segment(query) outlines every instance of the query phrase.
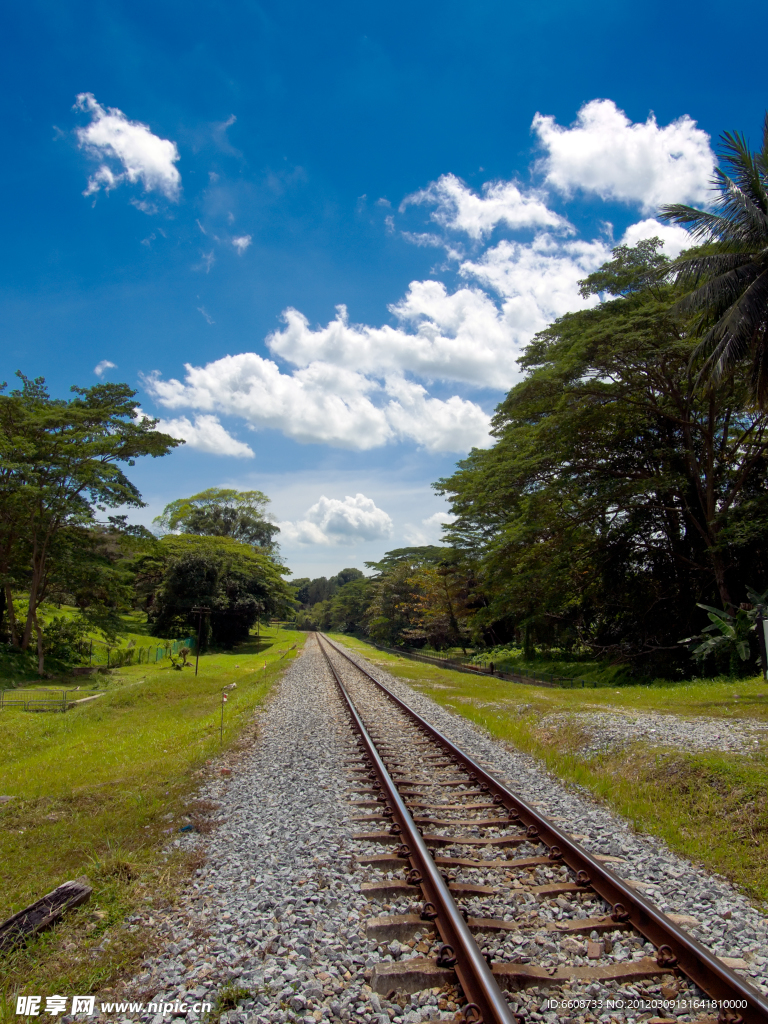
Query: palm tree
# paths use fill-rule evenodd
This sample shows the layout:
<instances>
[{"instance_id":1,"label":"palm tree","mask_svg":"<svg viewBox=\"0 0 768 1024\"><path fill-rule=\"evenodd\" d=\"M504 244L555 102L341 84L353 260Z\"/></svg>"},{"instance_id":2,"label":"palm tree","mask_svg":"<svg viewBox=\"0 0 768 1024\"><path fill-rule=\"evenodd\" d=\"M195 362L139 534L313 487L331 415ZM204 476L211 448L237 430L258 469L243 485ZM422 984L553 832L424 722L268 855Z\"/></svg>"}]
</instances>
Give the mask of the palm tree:
<instances>
[{"instance_id":1,"label":"palm tree","mask_svg":"<svg viewBox=\"0 0 768 1024\"><path fill-rule=\"evenodd\" d=\"M705 358L700 375L716 382L743 361L751 361L751 386L755 400L762 407L768 406L768 116L766 112L762 150L753 153L741 133L722 134L721 166L716 169L712 184L717 193L710 212L679 204L662 207L661 218L685 227L698 244L670 264L669 269L680 283L692 289L679 304L680 308L699 312L698 330L704 335L693 356Z\"/></svg>"}]
</instances>

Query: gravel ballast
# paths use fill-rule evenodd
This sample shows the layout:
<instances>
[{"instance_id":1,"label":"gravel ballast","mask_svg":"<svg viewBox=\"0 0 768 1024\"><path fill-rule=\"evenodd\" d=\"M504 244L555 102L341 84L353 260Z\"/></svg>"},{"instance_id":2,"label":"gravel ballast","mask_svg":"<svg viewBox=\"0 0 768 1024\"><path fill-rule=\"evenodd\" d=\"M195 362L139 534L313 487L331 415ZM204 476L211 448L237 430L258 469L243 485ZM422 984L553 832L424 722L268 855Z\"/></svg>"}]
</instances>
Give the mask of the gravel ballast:
<instances>
[{"instance_id":1,"label":"gravel ballast","mask_svg":"<svg viewBox=\"0 0 768 1024\"><path fill-rule=\"evenodd\" d=\"M379 959L412 955L412 948L378 949L365 934L366 919L383 911L361 896L360 884L366 875L354 869L353 855L362 852L351 836L357 831L345 763L357 753L347 718L314 637L309 637L304 651L288 669L267 707L259 715L259 736L253 747L232 765L232 775L214 778L196 796L217 805L218 828L208 836L179 836L173 844L203 847L209 860L196 874L178 907L155 918L167 944L163 955L149 961L120 998L159 1002L212 1002L227 987L237 1006L222 1013L223 1024L355 1020L371 1024L410 1024L427 1019L454 1019L456 1007L449 992L430 991L413 996L402 1006L374 993L367 983ZM768 969L768 919L722 879L713 877L672 854L659 840L636 835L617 816L549 776L534 759L492 740L473 724L444 709L379 668L368 665L373 674L545 814L551 815L567 830L585 837L583 843L592 852L622 859L610 866L625 878L640 881L645 895L665 911L688 916L699 924L686 926L716 954L732 958L752 983L765 986ZM553 1021L561 1015L547 1011L545 993L526 995L531 1018ZM122 1020L169 1021L169 1016L140 1014ZM201 1016L191 1009L185 1018L193 1022Z\"/></svg>"},{"instance_id":2,"label":"gravel ballast","mask_svg":"<svg viewBox=\"0 0 768 1024\"><path fill-rule=\"evenodd\" d=\"M684 717L672 714L650 712L582 711L545 716L540 723L544 728L568 722L577 724L590 738L581 749L588 754L620 749L635 741L642 741L655 746L687 750L749 753L759 750L760 742L768 739L768 724L752 720L729 720L720 718L696 716Z\"/></svg>"}]
</instances>

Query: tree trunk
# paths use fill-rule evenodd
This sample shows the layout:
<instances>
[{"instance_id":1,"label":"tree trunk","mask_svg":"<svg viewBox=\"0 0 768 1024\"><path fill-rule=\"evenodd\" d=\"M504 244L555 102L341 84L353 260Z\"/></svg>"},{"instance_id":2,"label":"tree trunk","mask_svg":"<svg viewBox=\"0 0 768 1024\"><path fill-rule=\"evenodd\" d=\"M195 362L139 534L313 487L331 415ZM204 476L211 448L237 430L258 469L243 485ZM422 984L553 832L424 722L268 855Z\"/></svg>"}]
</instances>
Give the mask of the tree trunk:
<instances>
[{"instance_id":1,"label":"tree trunk","mask_svg":"<svg viewBox=\"0 0 768 1024\"><path fill-rule=\"evenodd\" d=\"M18 633L14 607L13 606L13 597L10 583L6 583L4 589L8 619L10 638L12 646L18 647Z\"/></svg>"},{"instance_id":2,"label":"tree trunk","mask_svg":"<svg viewBox=\"0 0 768 1024\"><path fill-rule=\"evenodd\" d=\"M722 605L725 611L735 610L735 607L731 599L727 583L725 578L726 574L726 566L719 552L710 549L710 555L712 559L714 573Z\"/></svg>"},{"instance_id":3,"label":"tree trunk","mask_svg":"<svg viewBox=\"0 0 768 1024\"><path fill-rule=\"evenodd\" d=\"M38 674L42 677L44 673L43 633L35 612L34 617L34 627L36 632L37 642L38 666Z\"/></svg>"}]
</instances>

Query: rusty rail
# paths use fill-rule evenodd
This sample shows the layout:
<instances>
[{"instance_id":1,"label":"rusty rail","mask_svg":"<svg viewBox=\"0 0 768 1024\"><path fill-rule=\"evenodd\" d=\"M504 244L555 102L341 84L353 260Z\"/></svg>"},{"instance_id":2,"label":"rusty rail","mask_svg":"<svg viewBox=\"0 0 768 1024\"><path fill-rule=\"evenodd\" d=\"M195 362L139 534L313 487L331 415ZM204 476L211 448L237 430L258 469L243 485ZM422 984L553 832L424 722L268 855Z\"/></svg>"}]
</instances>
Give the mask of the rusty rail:
<instances>
[{"instance_id":1,"label":"rusty rail","mask_svg":"<svg viewBox=\"0 0 768 1024\"><path fill-rule=\"evenodd\" d=\"M613 920L629 923L657 947L659 965L680 969L711 998L719 1003L746 1001L747 1006L739 1011L721 1011L720 1020L729 1024L765 1024L768 1020L768 999L660 911L554 824L506 787L360 665L345 651L323 636L328 644L378 687L418 725L422 732L437 741L454 761L466 768L478 783L487 787L490 794L499 797L513 819L518 819L530 837L545 844L552 860L565 864L575 872L577 882L591 888L611 906Z\"/></svg>"},{"instance_id":2,"label":"rusty rail","mask_svg":"<svg viewBox=\"0 0 768 1024\"><path fill-rule=\"evenodd\" d=\"M438 957L438 965L454 968L469 1005L465 1010L466 1019L474 1024L515 1024L515 1018L489 966L474 939L423 839L379 754L340 677L321 642L320 646L348 709L356 733L377 778L386 802L384 815L392 818L403 841L403 859L408 859L411 865L408 881L422 889L426 902L434 907L435 923L444 944Z\"/></svg>"}]
</instances>

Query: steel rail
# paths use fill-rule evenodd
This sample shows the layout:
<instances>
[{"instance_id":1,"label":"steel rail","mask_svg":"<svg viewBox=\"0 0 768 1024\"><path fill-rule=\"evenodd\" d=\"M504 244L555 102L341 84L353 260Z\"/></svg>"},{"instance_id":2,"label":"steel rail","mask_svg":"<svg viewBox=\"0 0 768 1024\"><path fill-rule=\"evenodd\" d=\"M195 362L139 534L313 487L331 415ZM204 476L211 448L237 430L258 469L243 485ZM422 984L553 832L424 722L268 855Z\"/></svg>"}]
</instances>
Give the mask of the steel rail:
<instances>
[{"instance_id":1,"label":"steel rail","mask_svg":"<svg viewBox=\"0 0 768 1024\"><path fill-rule=\"evenodd\" d=\"M755 1024L768 1022L768 999L637 892L554 824L500 782L360 665L348 653L324 636L328 644L376 685L419 726L422 732L433 737L454 760L468 769L477 782L505 806L513 818L519 818L532 840L542 842L548 847L551 860L565 864L575 872L577 881L596 892L613 908L611 916L619 923L629 923L657 947L659 964L672 970L678 968L721 1007L720 1019L731 1024ZM731 1013L721 1004L744 1000L748 1004Z\"/></svg>"},{"instance_id":2,"label":"steel rail","mask_svg":"<svg viewBox=\"0 0 768 1024\"><path fill-rule=\"evenodd\" d=\"M459 909L390 775L348 692L321 641L320 646L348 709L354 729L360 739L386 799L385 812L388 817L390 812L399 829L412 869L409 880L421 889L427 902L431 903L436 914L435 923L444 944L437 963L454 969L469 1006L475 1008L468 1018L475 1024L515 1024L516 1019Z\"/></svg>"}]
</instances>

